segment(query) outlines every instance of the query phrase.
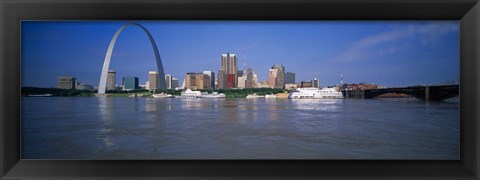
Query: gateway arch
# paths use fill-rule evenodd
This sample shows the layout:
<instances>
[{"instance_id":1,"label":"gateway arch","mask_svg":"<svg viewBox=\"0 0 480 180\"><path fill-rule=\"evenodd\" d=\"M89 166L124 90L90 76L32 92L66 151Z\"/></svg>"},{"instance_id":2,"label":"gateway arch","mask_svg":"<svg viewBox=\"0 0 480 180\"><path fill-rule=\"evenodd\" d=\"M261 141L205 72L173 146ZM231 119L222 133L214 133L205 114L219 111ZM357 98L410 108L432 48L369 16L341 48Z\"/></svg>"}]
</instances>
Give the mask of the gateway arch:
<instances>
[{"instance_id":1,"label":"gateway arch","mask_svg":"<svg viewBox=\"0 0 480 180\"><path fill-rule=\"evenodd\" d=\"M103 95L105 94L107 81L107 75L109 68L111 58L114 46L118 37L123 30L127 27L131 25L134 25L139 27L142 28L147 35L150 41L155 54L155 57L157 65L158 71L158 75L157 80L158 78L160 83L159 85L159 89L165 89L166 85L163 66L160 55L159 54L157 46L152 36L148 30L143 26L137 23L127 23L117 30L110 43L105 57L103 66L100 78L99 85L98 94Z\"/></svg>"}]
</instances>

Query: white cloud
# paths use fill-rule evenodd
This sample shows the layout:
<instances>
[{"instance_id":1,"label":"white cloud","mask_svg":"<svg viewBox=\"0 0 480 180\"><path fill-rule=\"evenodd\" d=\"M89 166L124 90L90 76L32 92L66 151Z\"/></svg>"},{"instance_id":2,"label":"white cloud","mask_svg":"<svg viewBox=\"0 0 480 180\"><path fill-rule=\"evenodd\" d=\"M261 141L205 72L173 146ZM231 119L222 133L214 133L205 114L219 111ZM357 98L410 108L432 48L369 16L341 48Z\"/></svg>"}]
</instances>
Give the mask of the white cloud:
<instances>
[{"instance_id":1,"label":"white cloud","mask_svg":"<svg viewBox=\"0 0 480 180\"><path fill-rule=\"evenodd\" d=\"M450 22L438 22L434 23L431 23L419 25L410 25L399 28L395 28L391 30L377 34L368 36L353 43L342 52L337 55L333 58L334 61L349 62L385 55L390 55L396 53L401 50L413 46L410 42L404 42L403 40L416 36L420 37L421 44L425 46L439 37L447 33L458 31L458 25ZM399 42L394 45L386 43L392 43L395 42Z\"/></svg>"}]
</instances>

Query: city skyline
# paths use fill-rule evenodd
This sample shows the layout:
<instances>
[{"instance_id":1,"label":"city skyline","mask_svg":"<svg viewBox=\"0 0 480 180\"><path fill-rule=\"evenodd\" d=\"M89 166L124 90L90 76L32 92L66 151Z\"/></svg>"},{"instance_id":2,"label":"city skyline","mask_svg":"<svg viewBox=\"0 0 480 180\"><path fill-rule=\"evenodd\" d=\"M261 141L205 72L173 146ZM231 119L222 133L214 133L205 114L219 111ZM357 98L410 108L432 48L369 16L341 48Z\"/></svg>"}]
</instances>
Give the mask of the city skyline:
<instances>
[{"instance_id":1,"label":"city skyline","mask_svg":"<svg viewBox=\"0 0 480 180\"><path fill-rule=\"evenodd\" d=\"M338 22L320 21L278 22L274 21L147 21L139 23L149 29L158 45L159 52L162 57L165 74L170 74L181 82L184 75L188 72L218 71L220 67L220 55L227 53L238 54L237 66L243 63L246 53L246 67L253 68L260 81L267 80L270 67L275 64L282 64L287 72L295 72L297 83L315 78L320 80L321 86L339 84L341 73L345 83L367 82L389 86L400 86L420 84L436 83L459 78L459 38L457 21L345 21ZM126 22L120 21L94 22L48 22L27 21L22 23L22 86L55 87L57 76L72 75L79 81L97 86L106 49L115 31ZM154 55L147 38L139 28L129 27L121 34L113 52L111 70L117 71L116 81L121 82L119 78L131 76L139 77L141 85L148 81L148 71L156 70Z\"/></svg>"}]
</instances>

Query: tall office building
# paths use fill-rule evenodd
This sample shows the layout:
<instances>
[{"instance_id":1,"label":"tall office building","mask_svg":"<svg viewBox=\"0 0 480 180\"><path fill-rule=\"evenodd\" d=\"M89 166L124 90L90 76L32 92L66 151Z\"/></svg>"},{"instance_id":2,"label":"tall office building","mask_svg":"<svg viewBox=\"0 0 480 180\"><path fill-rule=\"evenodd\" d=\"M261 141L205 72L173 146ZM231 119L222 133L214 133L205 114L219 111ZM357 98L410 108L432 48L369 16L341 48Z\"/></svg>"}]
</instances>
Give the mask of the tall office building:
<instances>
[{"instance_id":1,"label":"tall office building","mask_svg":"<svg viewBox=\"0 0 480 180\"><path fill-rule=\"evenodd\" d=\"M212 71L203 71L203 74L205 74L209 76L210 78L210 89L214 89L215 87L215 73Z\"/></svg>"},{"instance_id":2,"label":"tall office building","mask_svg":"<svg viewBox=\"0 0 480 180\"><path fill-rule=\"evenodd\" d=\"M285 81L284 77L285 75L285 67L282 65L274 65L270 68L273 69L277 69L276 73L277 73L276 77L275 78L275 82L273 88L279 88L284 89Z\"/></svg>"},{"instance_id":3,"label":"tall office building","mask_svg":"<svg viewBox=\"0 0 480 180\"><path fill-rule=\"evenodd\" d=\"M195 83L196 81L196 77L197 73L191 72L187 73L186 74L184 80L185 84L183 88L186 89L197 90L197 87Z\"/></svg>"},{"instance_id":4,"label":"tall office building","mask_svg":"<svg viewBox=\"0 0 480 180\"><path fill-rule=\"evenodd\" d=\"M122 86L123 84L123 90L134 90L139 89L139 81L138 77L123 77Z\"/></svg>"},{"instance_id":5,"label":"tall office building","mask_svg":"<svg viewBox=\"0 0 480 180\"><path fill-rule=\"evenodd\" d=\"M149 88L147 89L151 90L155 90L160 88L160 84L159 73L156 71L149 71Z\"/></svg>"},{"instance_id":6,"label":"tall office building","mask_svg":"<svg viewBox=\"0 0 480 180\"><path fill-rule=\"evenodd\" d=\"M109 70L107 76L107 81L106 90L112 90L116 89L116 72L112 70Z\"/></svg>"},{"instance_id":7,"label":"tall office building","mask_svg":"<svg viewBox=\"0 0 480 180\"><path fill-rule=\"evenodd\" d=\"M295 73L291 72L286 72L285 75L285 84L295 84Z\"/></svg>"},{"instance_id":8,"label":"tall office building","mask_svg":"<svg viewBox=\"0 0 480 180\"><path fill-rule=\"evenodd\" d=\"M237 55L228 53L226 54L222 54L221 57L221 69L219 70L223 71L225 76L219 74L219 83L222 81L221 87L219 84L219 87L228 88L233 88L237 87L238 80L237 77ZM221 78L220 80L220 76L222 76Z\"/></svg>"},{"instance_id":9,"label":"tall office building","mask_svg":"<svg viewBox=\"0 0 480 180\"><path fill-rule=\"evenodd\" d=\"M199 90L207 89L211 89L211 83L210 76L206 74L200 73L187 73L185 76L185 84L184 89Z\"/></svg>"},{"instance_id":10,"label":"tall office building","mask_svg":"<svg viewBox=\"0 0 480 180\"><path fill-rule=\"evenodd\" d=\"M252 68L248 68L247 70L246 81L246 88L256 88L257 86L257 81L254 79L256 76Z\"/></svg>"},{"instance_id":11,"label":"tall office building","mask_svg":"<svg viewBox=\"0 0 480 180\"><path fill-rule=\"evenodd\" d=\"M211 84L210 77L209 75L201 73L197 73L195 80L195 86L196 86L198 90L211 89L210 84Z\"/></svg>"},{"instance_id":12,"label":"tall office building","mask_svg":"<svg viewBox=\"0 0 480 180\"><path fill-rule=\"evenodd\" d=\"M165 75L166 89L172 89L172 76L170 74L166 74L168 75Z\"/></svg>"},{"instance_id":13,"label":"tall office building","mask_svg":"<svg viewBox=\"0 0 480 180\"><path fill-rule=\"evenodd\" d=\"M268 79L268 83L270 88L275 88L276 86L276 82L278 81L276 81L278 73L278 69L269 69Z\"/></svg>"},{"instance_id":14,"label":"tall office building","mask_svg":"<svg viewBox=\"0 0 480 180\"><path fill-rule=\"evenodd\" d=\"M319 80L316 78L315 77L312 81L312 87L317 88L321 87L319 85Z\"/></svg>"},{"instance_id":15,"label":"tall office building","mask_svg":"<svg viewBox=\"0 0 480 180\"><path fill-rule=\"evenodd\" d=\"M75 89L76 81L75 83L76 79L77 78L70 76L65 76L61 77L58 77L57 80L57 88L62 89Z\"/></svg>"},{"instance_id":16,"label":"tall office building","mask_svg":"<svg viewBox=\"0 0 480 180\"><path fill-rule=\"evenodd\" d=\"M179 82L177 78L172 78L171 84L171 88L174 89L179 87Z\"/></svg>"},{"instance_id":17,"label":"tall office building","mask_svg":"<svg viewBox=\"0 0 480 180\"><path fill-rule=\"evenodd\" d=\"M217 85L218 89L225 89L227 88L226 79L226 74L224 70L219 70L218 74Z\"/></svg>"},{"instance_id":18,"label":"tall office building","mask_svg":"<svg viewBox=\"0 0 480 180\"><path fill-rule=\"evenodd\" d=\"M270 68L273 69L280 69L282 72L283 74L285 71L285 67L282 65L274 65Z\"/></svg>"}]
</instances>

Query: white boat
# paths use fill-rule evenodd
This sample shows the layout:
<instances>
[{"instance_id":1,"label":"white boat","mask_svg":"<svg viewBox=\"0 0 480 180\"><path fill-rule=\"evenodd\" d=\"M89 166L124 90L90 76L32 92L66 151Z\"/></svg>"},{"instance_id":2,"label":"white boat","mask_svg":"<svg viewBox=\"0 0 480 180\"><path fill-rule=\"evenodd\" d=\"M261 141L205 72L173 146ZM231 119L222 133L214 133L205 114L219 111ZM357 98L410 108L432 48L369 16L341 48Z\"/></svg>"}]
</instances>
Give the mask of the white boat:
<instances>
[{"instance_id":1,"label":"white boat","mask_svg":"<svg viewBox=\"0 0 480 180\"><path fill-rule=\"evenodd\" d=\"M265 98L268 99L276 99L276 94L275 96L272 92L272 94L269 94L265 95Z\"/></svg>"},{"instance_id":2,"label":"white boat","mask_svg":"<svg viewBox=\"0 0 480 180\"><path fill-rule=\"evenodd\" d=\"M298 88L290 93L288 97L290 99L339 99L344 98L342 93L337 91L333 88L324 88L320 89L314 88Z\"/></svg>"},{"instance_id":3,"label":"white boat","mask_svg":"<svg viewBox=\"0 0 480 180\"><path fill-rule=\"evenodd\" d=\"M203 96L201 95L203 94L199 91L193 91L190 89L188 89L183 92L181 94L180 98L195 98Z\"/></svg>"},{"instance_id":4,"label":"white boat","mask_svg":"<svg viewBox=\"0 0 480 180\"><path fill-rule=\"evenodd\" d=\"M266 96L262 96L255 94L257 93L252 93L254 94L249 94L245 97L248 99L260 98L264 98Z\"/></svg>"},{"instance_id":5,"label":"white boat","mask_svg":"<svg viewBox=\"0 0 480 180\"><path fill-rule=\"evenodd\" d=\"M152 96L155 98L171 98L174 96L169 94L164 93L160 93L158 94L153 94Z\"/></svg>"},{"instance_id":6,"label":"white boat","mask_svg":"<svg viewBox=\"0 0 480 180\"><path fill-rule=\"evenodd\" d=\"M224 93L213 92L212 94L208 94L200 96L203 98L224 98L226 97Z\"/></svg>"}]
</instances>

